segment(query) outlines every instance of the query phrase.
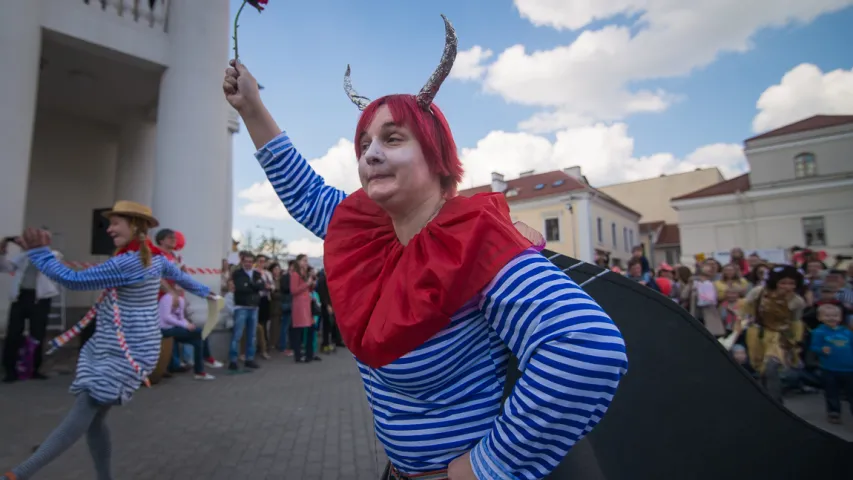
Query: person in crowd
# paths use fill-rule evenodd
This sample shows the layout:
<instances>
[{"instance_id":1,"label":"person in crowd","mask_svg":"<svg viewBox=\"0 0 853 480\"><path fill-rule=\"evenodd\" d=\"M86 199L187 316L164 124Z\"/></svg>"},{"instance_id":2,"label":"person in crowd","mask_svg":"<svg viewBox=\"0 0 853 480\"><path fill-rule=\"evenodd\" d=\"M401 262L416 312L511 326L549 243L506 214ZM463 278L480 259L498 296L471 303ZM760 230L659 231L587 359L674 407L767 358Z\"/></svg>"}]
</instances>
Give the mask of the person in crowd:
<instances>
[{"instance_id":1,"label":"person in crowd","mask_svg":"<svg viewBox=\"0 0 853 480\"><path fill-rule=\"evenodd\" d=\"M739 323L741 319L740 315L743 307L743 291L738 288L729 288L723 295L719 306L720 314L724 328L727 334L731 333Z\"/></svg>"},{"instance_id":2,"label":"person in crowd","mask_svg":"<svg viewBox=\"0 0 853 480\"><path fill-rule=\"evenodd\" d=\"M752 376L753 380L759 381L760 377L749 361L748 355L745 347L740 344L734 344L730 351L733 359Z\"/></svg>"},{"instance_id":3,"label":"person in crowd","mask_svg":"<svg viewBox=\"0 0 853 480\"><path fill-rule=\"evenodd\" d=\"M234 284L234 301L235 305L234 316L234 324L229 354L229 361L228 370L233 371L239 370L238 361L240 344L244 331L246 332L246 351L244 367L250 369L256 369L260 367L255 360L256 343L255 338L258 322L258 308L260 301L260 292L265 289L266 285L260 273L255 268L255 255L248 251L241 251L240 256L241 267L235 270L232 275L232 280Z\"/></svg>"},{"instance_id":4,"label":"person in crowd","mask_svg":"<svg viewBox=\"0 0 853 480\"><path fill-rule=\"evenodd\" d=\"M736 247L731 249L730 254L730 263L737 267L739 276L742 277L748 274L750 270L750 263L745 257L744 252L740 247Z\"/></svg>"},{"instance_id":5,"label":"person in crowd","mask_svg":"<svg viewBox=\"0 0 853 480\"><path fill-rule=\"evenodd\" d=\"M321 307L320 313L321 317L322 343L322 351L327 354L335 352L337 348L344 346L341 339L340 332L335 321L334 313L328 288L325 270L319 271L316 290L319 296Z\"/></svg>"},{"instance_id":6,"label":"person in crowd","mask_svg":"<svg viewBox=\"0 0 853 480\"><path fill-rule=\"evenodd\" d=\"M317 276L317 272L313 267L309 267L308 272L309 282L313 287L310 292L311 300L311 310L313 321L312 328L305 331L306 337L303 341L311 343L311 351L313 354L312 360L316 361L322 361L322 358L318 355L320 351L318 347L318 337L320 326L320 317L321 305L319 295L316 290Z\"/></svg>"},{"instance_id":7,"label":"person in crowd","mask_svg":"<svg viewBox=\"0 0 853 480\"><path fill-rule=\"evenodd\" d=\"M660 292L660 289L654 279L650 271L642 272L642 259L638 257L634 257L628 261L628 268L626 273L626 277L651 289Z\"/></svg>"},{"instance_id":8,"label":"person in crowd","mask_svg":"<svg viewBox=\"0 0 853 480\"><path fill-rule=\"evenodd\" d=\"M690 310L690 301L689 303L690 296L685 293L690 287L692 276L692 272L690 268L680 264L675 270L675 286L674 290L677 290L678 294L675 298L681 306L687 310Z\"/></svg>"},{"instance_id":9,"label":"person in crowd","mask_svg":"<svg viewBox=\"0 0 853 480\"><path fill-rule=\"evenodd\" d=\"M810 349L819 356L820 367L828 419L832 423L841 423L841 405L842 393L847 400L853 414L853 331L843 324L842 310L838 305L824 304L818 308L818 316L821 323L812 333Z\"/></svg>"},{"instance_id":10,"label":"person in crowd","mask_svg":"<svg viewBox=\"0 0 853 480\"><path fill-rule=\"evenodd\" d=\"M742 314L754 320L751 326L747 329L745 341L752 365L760 374L764 387L773 398L782 403L783 379L791 368L795 370L802 367L799 346L803 340L805 332L805 326L802 320L805 303L804 299L796 293L803 285L804 280L797 268L787 265L772 267L764 286L756 287L747 294L743 306Z\"/></svg>"},{"instance_id":11,"label":"person in crowd","mask_svg":"<svg viewBox=\"0 0 853 480\"><path fill-rule=\"evenodd\" d=\"M282 326L281 322L282 318L282 293L280 287L282 275L282 270L281 265L277 262L273 262L266 267L271 275L271 282L274 287L270 291L269 322L267 346L269 352L278 347L278 341L280 338Z\"/></svg>"},{"instance_id":12,"label":"person in crowd","mask_svg":"<svg viewBox=\"0 0 853 480\"><path fill-rule=\"evenodd\" d=\"M279 283L281 294L281 307L282 313L280 334L278 338L278 350L283 352L285 356L291 357L295 354L287 341L292 332L292 297L290 289L291 281L291 276L295 269L297 264L296 260L289 260L287 271L282 273Z\"/></svg>"},{"instance_id":13,"label":"person in crowd","mask_svg":"<svg viewBox=\"0 0 853 480\"><path fill-rule=\"evenodd\" d=\"M108 231L117 249L115 255L102 264L80 271L75 271L62 264L50 250L51 236L47 231L30 228L23 235L29 261L54 282L73 290L105 289L93 309L75 326L52 341L54 347L60 347L75 337L88 323L95 321L101 324L81 351L74 380L69 391L77 397L70 411L60 424L35 451L31 457L0 478L4 480L27 480L71 447L85 434L98 478L111 479L111 445L106 416L112 407L128 403L141 384L148 382L147 375L153 371L159 358L161 335L158 311L158 296L161 278L173 279L182 287L201 297L218 298L208 287L197 282L174 266L147 237L148 230L157 226L158 222L148 207L134 202L118 201L105 215L110 221Z\"/></svg>"},{"instance_id":14,"label":"person in crowd","mask_svg":"<svg viewBox=\"0 0 853 480\"><path fill-rule=\"evenodd\" d=\"M690 279L682 293L682 301L691 315L704 324L709 333L718 338L726 334L718 307L717 291L712 280L714 276L714 264L706 261L701 264L700 271Z\"/></svg>"},{"instance_id":15,"label":"person in crowd","mask_svg":"<svg viewBox=\"0 0 853 480\"><path fill-rule=\"evenodd\" d=\"M18 380L17 368L19 351L25 340L24 333L28 326L29 335L36 344L33 356L33 367L29 378L41 380L48 378L41 370L48 319L53 299L59 296L59 288L49 277L40 272L36 265L31 262L26 252L27 248L21 237L8 237L0 241L0 273L14 273L9 294L10 303L3 351L4 383L12 383ZM7 258L9 243L13 243L24 251L11 259ZM62 258L60 253L54 250L53 254L58 258Z\"/></svg>"},{"instance_id":16,"label":"person in crowd","mask_svg":"<svg viewBox=\"0 0 853 480\"><path fill-rule=\"evenodd\" d=\"M265 359L269 359L269 349L270 343L269 338L269 328L271 316L271 298L276 286L271 271L267 268L267 263L269 259L266 255L261 254L256 257L255 269L261 274L265 287L260 293L260 300L258 312L258 323L259 327L258 334L258 342L260 349L260 356Z\"/></svg>"},{"instance_id":17,"label":"person in crowd","mask_svg":"<svg viewBox=\"0 0 853 480\"><path fill-rule=\"evenodd\" d=\"M227 284L226 291L224 297L224 305L219 314L219 325L226 329L233 330L234 322L234 313L235 309L234 296L235 287L233 281L229 280Z\"/></svg>"},{"instance_id":18,"label":"person in crowd","mask_svg":"<svg viewBox=\"0 0 853 480\"><path fill-rule=\"evenodd\" d=\"M805 276L805 283L811 295L811 298L816 299L819 295L824 283L827 272L826 266L821 260L813 259L806 263Z\"/></svg>"},{"instance_id":19,"label":"person in crowd","mask_svg":"<svg viewBox=\"0 0 853 480\"><path fill-rule=\"evenodd\" d=\"M674 280L674 268L665 262L659 266L657 275L654 279L659 291L665 296L669 298L677 298L678 292Z\"/></svg>"},{"instance_id":20,"label":"person in crowd","mask_svg":"<svg viewBox=\"0 0 853 480\"><path fill-rule=\"evenodd\" d=\"M186 305L184 296L179 294L176 306L173 297L174 293L169 292L162 296L159 302L160 326L163 338L174 338L176 342L180 342L192 346L194 358L193 367L195 380L212 380L216 377L205 372L204 351L201 330L185 318Z\"/></svg>"},{"instance_id":21,"label":"person in crowd","mask_svg":"<svg viewBox=\"0 0 853 480\"><path fill-rule=\"evenodd\" d=\"M314 359L313 342L305 340L309 338L308 331L313 330L314 322L312 312L312 302L311 293L315 287L309 275L308 259L306 255L300 254L295 258L296 263L293 271L290 275L291 311L291 347L296 363L308 363Z\"/></svg>"},{"instance_id":22,"label":"person in crowd","mask_svg":"<svg viewBox=\"0 0 853 480\"><path fill-rule=\"evenodd\" d=\"M722 266L719 261L713 258L708 258L703 262L703 266L707 265L711 266L709 272L711 276L711 281L716 281L721 277L722 271ZM700 269L701 272L701 266Z\"/></svg>"},{"instance_id":23,"label":"person in crowd","mask_svg":"<svg viewBox=\"0 0 853 480\"><path fill-rule=\"evenodd\" d=\"M453 27L445 20L447 45L441 64L419 95L390 95L371 102L353 91L348 75L344 84L351 100L363 110L353 137L362 188L351 195L327 185L274 121L260 99L257 83L244 65L234 61L222 81L226 99L239 112L258 150L257 158L291 216L324 240L324 258L328 286L342 336L358 363L374 418L377 435L390 459L385 478L450 478L457 480L508 478L543 478L551 474L575 443L591 431L604 415L628 366L622 334L596 302L539 252L540 242L512 223L504 194L456 195L463 169L445 116L432 101L455 59L456 39ZM520 359L521 377L506 401L502 402L510 354ZM293 321L297 322L297 297L308 292L300 271L292 275Z\"/></svg>"},{"instance_id":24,"label":"person in crowd","mask_svg":"<svg viewBox=\"0 0 853 480\"><path fill-rule=\"evenodd\" d=\"M769 264L761 262L754 265L753 264L750 271L745 277L748 283L748 291L764 285L770 269Z\"/></svg>"},{"instance_id":25,"label":"person in crowd","mask_svg":"<svg viewBox=\"0 0 853 480\"><path fill-rule=\"evenodd\" d=\"M724 266L722 269L719 279L714 282L717 293L717 298L721 300L726 296L726 292L730 290L736 290L741 292L741 295L745 295L748 290L749 285L748 281L741 276L740 269L736 264L731 263Z\"/></svg>"},{"instance_id":26,"label":"person in crowd","mask_svg":"<svg viewBox=\"0 0 853 480\"><path fill-rule=\"evenodd\" d=\"M630 264L631 260L636 260L640 262L641 268L641 273L644 274L651 272L651 268L648 259L645 255L644 248L644 244L633 246L632 251L632 256L629 262L629 271L630 269Z\"/></svg>"}]
</instances>

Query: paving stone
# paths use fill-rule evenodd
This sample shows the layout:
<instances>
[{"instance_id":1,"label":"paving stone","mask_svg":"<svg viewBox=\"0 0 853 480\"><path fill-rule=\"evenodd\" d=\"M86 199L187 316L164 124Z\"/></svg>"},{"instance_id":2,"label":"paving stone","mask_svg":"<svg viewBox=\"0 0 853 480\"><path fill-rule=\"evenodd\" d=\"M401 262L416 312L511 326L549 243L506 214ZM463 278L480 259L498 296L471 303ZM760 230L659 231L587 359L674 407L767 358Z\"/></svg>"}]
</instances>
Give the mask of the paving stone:
<instances>
[{"instance_id":1,"label":"paving stone","mask_svg":"<svg viewBox=\"0 0 853 480\"><path fill-rule=\"evenodd\" d=\"M355 365L349 353L342 351L311 364L298 366L291 359L278 355L262 363L262 369L246 375L229 375L224 371L210 370L218 378L211 382L195 382L189 374L179 375L149 389L141 389L128 405L113 409L108 417L113 443L113 473L116 478L139 480L152 479L173 479L177 480L246 478L259 479L297 479L312 480L377 479L387 460L375 437L367 403ZM73 377L60 374L46 381L32 381L0 386L0 471L19 463L56 427L72 404L73 397L66 391ZM85 442L81 441L37 475L35 479L89 480L95 476Z\"/></svg>"}]
</instances>

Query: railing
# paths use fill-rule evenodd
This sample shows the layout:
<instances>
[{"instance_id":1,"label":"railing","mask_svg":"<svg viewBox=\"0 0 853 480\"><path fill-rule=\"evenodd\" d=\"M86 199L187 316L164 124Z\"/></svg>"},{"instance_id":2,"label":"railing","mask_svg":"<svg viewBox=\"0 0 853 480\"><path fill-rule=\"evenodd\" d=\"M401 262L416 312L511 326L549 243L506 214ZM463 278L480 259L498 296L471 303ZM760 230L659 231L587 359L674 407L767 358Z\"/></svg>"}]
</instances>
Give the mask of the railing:
<instances>
[{"instance_id":1,"label":"railing","mask_svg":"<svg viewBox=\"0 0 853 480\"><path fill-rule=\"evenodd\" d=\"M114 11L118 16L128 18L138 23L146 23L152 28L157 28L167 32L168 24L168 13L171 0L83 0L84 4L99 8L104 11Z\"/></svg>"}]
</instances>

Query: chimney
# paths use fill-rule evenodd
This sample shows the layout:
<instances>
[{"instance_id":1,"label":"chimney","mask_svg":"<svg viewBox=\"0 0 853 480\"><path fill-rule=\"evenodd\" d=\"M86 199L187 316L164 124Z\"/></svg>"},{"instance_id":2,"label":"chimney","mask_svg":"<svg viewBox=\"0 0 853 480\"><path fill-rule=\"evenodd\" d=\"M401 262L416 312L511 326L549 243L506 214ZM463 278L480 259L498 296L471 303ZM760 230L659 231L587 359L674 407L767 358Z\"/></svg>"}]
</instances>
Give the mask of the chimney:
<instances>
[{"instance_id":1,"label":"chimney","mask_svg":"<svg viewBox=\"0 0 853 480\"><path fill-rule=\"evenodd\" d=\"M519 174L519 177L524 177L532 175L535 171L536 170L527 170L529 171L524 171Z\"/></svg>"},{"instance_id":2,"label":"chimney","mask_svg":"<svg viewBox=\"0 0 853 480\"><path fill-rule=\"evenodd\" d=\"M572 177L578 180L583 181L583 177L580 166L571 166L573 167L563 168L563 172Z\"/></svg>"},{"instance_id":3,"label":"chimney","mask_svg":"<svg viewBox=\"0 0 853 480\"><path fill-rule=\"evenodd\" d=\"M504 175L500 173L496 172L492 172L492 177L491 188L492 192L501 193L505 192L507 188L507 184L504 180Z\"/></svg>"}]
</instances>

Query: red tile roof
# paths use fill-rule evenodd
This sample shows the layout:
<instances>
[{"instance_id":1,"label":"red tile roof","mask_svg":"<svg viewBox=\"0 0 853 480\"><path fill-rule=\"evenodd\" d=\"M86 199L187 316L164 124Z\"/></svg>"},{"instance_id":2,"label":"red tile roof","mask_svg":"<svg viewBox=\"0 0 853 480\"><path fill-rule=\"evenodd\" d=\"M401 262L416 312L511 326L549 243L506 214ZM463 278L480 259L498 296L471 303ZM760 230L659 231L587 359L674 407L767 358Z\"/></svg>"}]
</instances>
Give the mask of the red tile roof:
<instances>
[{"instance_id":1,"label":"red tile roof","mask_svg":"<svg viewBox=\"0 0 853 480\"><path fill-rule=\"evenodd\" d=\"M508 203L512 203L527 200L559 194L563 194L575 191L583 191L588 190L597 192L600 196L617 205L639 216L639 213L600 191L583 183L574 177L562 171L559 170L524 176L505 181L507 185L505 193L514 190L518 193L506 197ZM459 191L460 196L470 196L481 193L491 192L491 185L483 185Z\"/></svg>"},{"instance_id":2,"label":"red tile roof","mask_svg":"<svg viewBox=\"0 0 853 480\"><path fill-rule=\"evenodd\" d=\"M562 171L552 171L539 174L529 175L506 181L507 185L507 192L513 190L517 191L517 195L506 197L509 203L556 194L587 189L586 185ZM475 194L491 192L491 185L485 185L458 192L463 196L471 196ZM542 185L539 189L535 187Z\"/></svg>"},{"instance_id":3,"label":"red tile roof","mask_svg":"<svg viewBox=\"0 0 853 480\"><path fill-rule=\"evenodd\" d=\"M657 246L680 245L680 230L678 224L665 224L660 233L655 244Z\"/></svg>"},{"instance_id":4,"label":"red tile roof","mask_svg":"<svg viewBox=\"0 0 853 480\"><path fill-rule=\"evenodd\" d=\"M812 117L793 123L747 139L745 142L764 139L791 134L815 130L853 123L853 115L817 115Z\"/></svg>"},{"instance_id":5,"label":"red tile roof","mask_svg":"<svg viewBox=\"0 0 853 480\"><path fill-rule=\"evenodd\" d=\"M717 196L731 194L738 192L744 192L750 190L751 186L749 175L748 173L701 189L681 196L670 199L673 201Z\"/></svg>"}]
</instances>

